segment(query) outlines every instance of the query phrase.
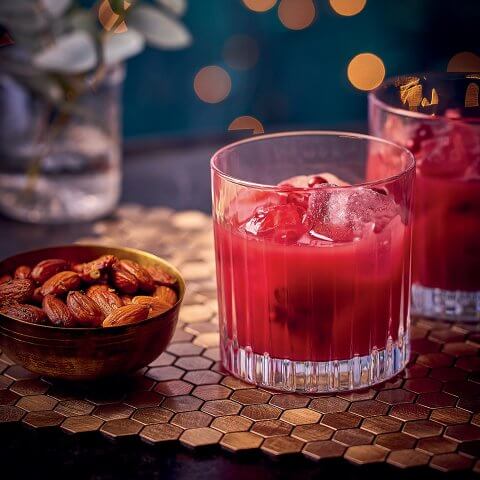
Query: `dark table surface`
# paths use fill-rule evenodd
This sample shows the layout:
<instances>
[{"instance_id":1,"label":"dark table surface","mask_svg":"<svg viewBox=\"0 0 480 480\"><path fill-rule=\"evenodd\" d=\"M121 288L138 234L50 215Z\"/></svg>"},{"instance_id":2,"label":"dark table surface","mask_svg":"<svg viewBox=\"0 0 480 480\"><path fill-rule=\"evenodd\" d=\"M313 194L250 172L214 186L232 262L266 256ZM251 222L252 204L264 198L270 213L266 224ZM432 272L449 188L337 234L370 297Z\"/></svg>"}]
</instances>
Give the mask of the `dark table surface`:
<instances>
[{"instance_id":1,"label":"dark table surface","mask_svg":"<svg viewBox=\"0 0 480 480\"><path fill-rule=\"evenodd\" d=\"M275 461L258 454L235 455L216 450L193 452L177 445L170 447L153 447L136 440L111 442L97 434L88 434L71 436L53 431L34 431L24 427L6 424L0 428L0 478L89 478L94 479L129 478L193 479L198 478L220 479L322 478L335 476L343 479L414 478L471 478L467 472L447 474L424 469L403 471L385 464L359 467L338 459L316 463L300 458L286 458ZM212 153L229 138L198 141L146 141L128 144L125 149L124 180L122 203L135 203L147 206L163 205L179 209L197 209L210 212L210 183L209 160ZM92 224L44 226L22 224L0 217L0 257L5 257L17 252L43 246L69 243L91 234Z\"/></svg>"}]
</instances>

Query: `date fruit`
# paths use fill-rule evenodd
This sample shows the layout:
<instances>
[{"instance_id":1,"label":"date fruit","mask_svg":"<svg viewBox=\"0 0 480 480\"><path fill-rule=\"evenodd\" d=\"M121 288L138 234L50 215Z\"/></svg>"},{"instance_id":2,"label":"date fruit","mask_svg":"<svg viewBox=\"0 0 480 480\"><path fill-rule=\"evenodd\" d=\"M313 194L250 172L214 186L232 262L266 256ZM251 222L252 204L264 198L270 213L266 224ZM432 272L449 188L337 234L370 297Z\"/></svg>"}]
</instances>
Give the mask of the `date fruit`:
<instances>
[{"instance_id":1,"label":"date fruit","mask_svg":"<svg viewBox=\"0 0 480 480\"><path fill-rule=\"evenodd\" d=\"M63 301L56 297L52 295L47 295L43 298L42 307L52 324L58 326L67 327L71 327L75 326L75 319L67 306Z\"/></svg>"},{"instance_id":2,"label":"date fruit","mask_svg":"<svg viewBox=\"0 0 480 480\"><path fill-rule=\"evenodd\" d=\"M14 302L23 303L27 303L31 298L34 292L35 286L32 280L28 279L14 279L0 285L0 304L5 303L10 303Z\"/></svg>"},{"instance_id":3,"label":"date fruit","mask_svg":"<svg viewBox=\"0 0 480 480\"><path fill-rule=\"evenodd\" d=\"M47 280L42 286L40 292L44 296L49 294L56 295L62 295L69 292L69 291L78 289L81 283L81 279L77 273L72 271L63 271L54 275Z\"/></svg>"},{"instance_id":4,"label":"date fruit","mask_svg":"<svg viewBox=\"0 0 480 480\"><path fill-rule=\"evenodd\" d=\"M132 260L120 259L113 255L103 255L91 261L80 263L59 258L48 258L33 265L27 263L16 266L10 271L4 270L0 277L0 313L26 322L67 328L80 327L95 328L130 324L160 315L172 308L178 299L177 279L157 265L146 267Z\"/></svg>"},{"instance_id":5,"label":"date fruit","mask_svg":"<svg viewBox=\"0 0 480 480\"><path fill-rule=\"evenodd\" d=\"M86 295L78 291L70 291L67 296L67 304L68 308L78 324L85 327L96 327L101 326L104 318L104 315L96 303Z\"/></svg>"},{"instance_id":6,"label":"date fruit","mask_svg":"<svg viewBox=\"0 0 480 480\"><path fill-rule=\"evenodd\" d=\"M12 303L6 304L0 307L0 312L5 315L22 321L34 324L39 324L41 325L47 323L47 314L41 308L31 305L14 302Z\"/></svg>"},{"instance_id":7,"label":"date fruit","mask_svg":"<svg viewBox=\"0 0 480 480\"><path fill-rule=\"evenodd\" d=\"M70 269L70 264L66 260L60 259L47 259L41 261L36 265L34 267L31 272L31 278L37 282L37 283L42 284L54 275L62 271Z\"/></svg>"},{"instance_id":8,"label":"date fruit","mask_svg":"<svg viewBox=\"0 0 480 480\"><path fill-rule=\"evenodd\" d=\"M172 289L166 286L158 286L155 291L153 295L154 295L154 297L159 299L164 303L168 304L170 307L174 305L177 301L177 296L176 292Z\"/></svg>"},{"instance_id":9,"label":"date fruit","mask_svg":"<svg viewBox=\"0 0 480 480\"><path fill-rule=\"evenodd\" d=\"M176 278L171 275L158 266L149 266L145 267L152 277L155 283L160 285L171 286L175 285L177 281Z\"/></svg>"},{"instance_id":10,"label":"date fruit","mask_svg":"<svg viewBox=\"0 0 480 480\"><path fill-rule=\"evenodd\" d=\"M119 263L115 263L112 268L111 279L114 286L122 293L129 294L133 294L137 292L139 286L138 281L135 276L130 273L126 271L121 267Z\"/></svg>"},{"instance_id":11,"label":"date fruit","mask_svg":"<svg viewBox=\"0 0 480 480\"><path fill-rule=\"evenodd\" d=\"M149 308L144 305L136 304L132 304L121 307L115 310L109 315L107 316L103 322L103 327L110 327L131 324L139 322L144 320L148 318L149 312Z\"/></svg>"},{"instance_id":12,"label":"date fruit","mask_svg":"<svg viewBox=\"0 0 480 480\"><path fill-rule=\"evenodd\" d=\"M153 279L149 272L143 267L136 262L129 260L120 260L117 264L117 268L129 273L134 277L138 283L139 289L147 293L152 293L155 289L155 284Z\"/></svg>"},{"instance_id":13,"label":"date fruit","mask_svg":"<svg viewBox=\"0 0 480 480\"><path fill-rule=\"evenodd\" d=\"M107 316L114 310L124 305L120 297L116 294L114 290L110 288L106 285L92 285L87 292L87 296L93 300L97 305L105 316Z\"/></svg>"}]
</instances>

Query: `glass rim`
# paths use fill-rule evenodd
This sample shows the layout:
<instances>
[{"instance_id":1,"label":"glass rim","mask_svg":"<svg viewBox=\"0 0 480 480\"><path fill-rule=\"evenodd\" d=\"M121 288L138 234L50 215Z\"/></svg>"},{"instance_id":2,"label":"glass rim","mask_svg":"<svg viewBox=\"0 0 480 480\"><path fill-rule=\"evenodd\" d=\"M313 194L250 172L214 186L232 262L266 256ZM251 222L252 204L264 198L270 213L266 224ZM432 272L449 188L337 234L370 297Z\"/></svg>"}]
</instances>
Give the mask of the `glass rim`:
<instances>
[{"instance_id":1,"label":"glass rim","mask_svg":"<svg viewBox=\"0 0 480 480\"><path fill-rule=\"evenodd\" d=\"M411 151L400 145L385 139L365 134L343 131L315 130L295 131L279 132L251 137L244 139L225 145L214 153L211 158L210 163L211 170L222 178L232 183L245 187L270 191L281 192L286 190L282 186L276 185L258 183L240 179L223 172L216 164L216 160L221 154L230 149L246 144L274 138L310 136L346 138L352 140L356 140L372 141L378 144L382 144L387 145L396 149L401 153L406 154L409 160L408 164L402 171L397 174L376 180L367 182L362 182L346 185L332 185L323 188L334 189L349 189L363 187L372 187L396 180L409 173L410 171L415 170L416 164L415 158ZM318 187L292 187L287 190L290 192L308 192L318 190Z\"/></svg>"},{"instance_id":2,"label":"glass rim","mask_svg":"<svg viewBox=\"0 0 480 480\"><path fill-rule=\"evenodd\" d=\"M480 72L419 72L421 73L404 74L390 77L385 80L376 88L369 92L368 97L370 103L380 107L384 111L400 116L421 119L425 121L430 121L441 120L447 122L460 122L465 120L461 118L450 118L443 115L423 113L424 112L413 111L394 106L384 100L380 99L379 94L388 88L396 85L400 81L415 78L426 80L431 78L455 80L460 79L465 79L480 80Z\"/></svg>"}]
</instances>

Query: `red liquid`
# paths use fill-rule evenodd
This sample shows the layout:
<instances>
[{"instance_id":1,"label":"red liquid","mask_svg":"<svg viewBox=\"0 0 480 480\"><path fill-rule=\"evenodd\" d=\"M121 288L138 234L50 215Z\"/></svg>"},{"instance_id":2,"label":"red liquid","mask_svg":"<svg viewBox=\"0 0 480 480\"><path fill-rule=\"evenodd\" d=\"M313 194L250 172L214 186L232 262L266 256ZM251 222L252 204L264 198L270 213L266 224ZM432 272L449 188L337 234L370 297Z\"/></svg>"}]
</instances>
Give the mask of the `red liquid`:
<instances>
[{"instance_id":1,"label":"red liquid","mask_svg":"<svg viewBox=\"0 0 480 480\"><path fill-rule=\"evenodd\" d=\"M320 240L306 232L312 225L312 221L303 217L306 199L296 192L294 199L279 200L260 192L240 201L232 202L229 211L233 213L215 222L215 232L220 313L223 339L237 340L240 347L251 347L254 352L262 355L266 352L272 357L303 361L324 361L350 359L356 355L369 355L373 348L384 349L389 341L397 341L406 324L408 313L409 295L410 227L402 223L399 213L388 219L378 217L376 221L361 238L353 240L351 228L326 223L314 226L316 231L332 240ZM254 207L268 207L265 214L251 216ZM288 207L270 207L285 201ZM243 206L251 214L246 216Z\"/></svg>"},{"instance_id":2,"label":"red liquid","mask_svg":"<svg viewBox=\"0 0 480 480\"><path fill-rule=\"evenodd\" d=\"M425 286L447 290L480 291L480 125L457 124L438 132L422 125L417 129L411 147L417 158L417 164L413 266L412 282Z\"/></svg>"}]
</instances>

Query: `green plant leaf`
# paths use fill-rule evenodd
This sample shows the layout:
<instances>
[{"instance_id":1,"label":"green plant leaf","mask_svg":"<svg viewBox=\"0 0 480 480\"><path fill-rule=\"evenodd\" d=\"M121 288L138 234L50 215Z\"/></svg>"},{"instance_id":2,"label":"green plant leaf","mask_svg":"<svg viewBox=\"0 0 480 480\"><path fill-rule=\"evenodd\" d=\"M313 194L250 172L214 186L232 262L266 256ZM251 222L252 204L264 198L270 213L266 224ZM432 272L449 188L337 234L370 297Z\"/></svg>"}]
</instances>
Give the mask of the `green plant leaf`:
<instances>
[{"instance_id":1,"label":"green plant leaf","mask_svg":"<svg viewBox=\"0 0 480 480\"><path fill-rule=\"evenodd\" d=\"M191 36L187 29L178 21L170 17L155 7L150 5L140 5L133 7L127 18L127 26L135 29L141 32L145 37L148 44L155 47L166 49L177 49L187 47L191 42Z\"/></svg>"},{"instance_id":2,"label":"green plant leaf","mask_svg":"<svg viewBox=\"0 0 480 480\"><path fill-rule=\"evenodd\" d=\"M92 38L87 32L81 31L77 31L57 37L56 42L41 51L33 57L33 61L34 65L41 69L54 72L71 74L82 73L96 67L97 56L94 42Z\"/></svg>"},{"instance_id":3,"label":"green plant leaf","mask_svg":"<svg viewBox=\"0 0 480 480\"><path fill-rule=\"evenodd\" d=\"M143 36L138 32L132 29L126 32L118 34L113 33L106 36L103 45L104 62L108 65L118 63L138 53L143 50L145 42Z\"/></svg>"},{"instance_id":4,"label":"green plant leaf","mask_svg":"<svg viewBox=\"0 0 480 480\"><path fill-rule=\"evenodd\" d=\"M157 3L162 7L163 7L169 11L173 14L177 16L182 16L186 12L187 6L187 1L185 0L156 0Z\"/></svg>"}]
</instances>

